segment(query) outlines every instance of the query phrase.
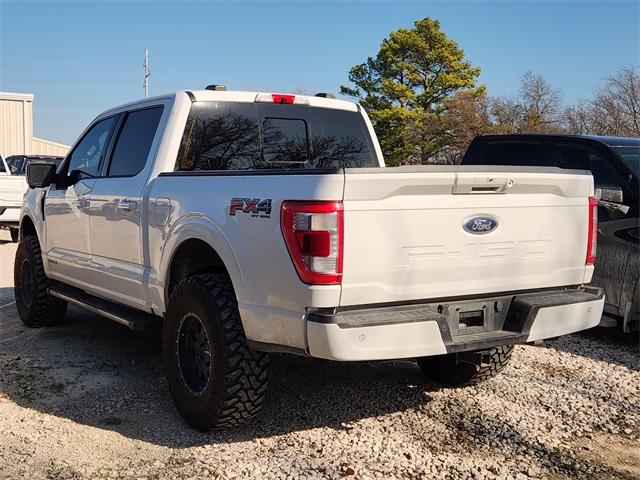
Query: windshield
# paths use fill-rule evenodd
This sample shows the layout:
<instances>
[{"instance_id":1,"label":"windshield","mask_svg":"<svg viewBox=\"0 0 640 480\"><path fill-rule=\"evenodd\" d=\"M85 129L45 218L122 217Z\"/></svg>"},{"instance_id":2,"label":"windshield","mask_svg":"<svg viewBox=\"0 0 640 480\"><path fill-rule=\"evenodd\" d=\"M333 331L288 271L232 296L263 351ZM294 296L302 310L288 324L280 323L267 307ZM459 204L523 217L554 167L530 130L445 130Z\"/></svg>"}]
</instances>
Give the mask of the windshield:
<instances>
[{"instance_id":1,"label":"windshield","mask_svg":"<svg viewBox=\"0 0 640 480\"><path fill-rule=\"evenodd\" d=\"M618 146L612 148L628 167L629 167L636 177L640 177L640 146Z\"/></svg>"},{"instance_id":2,"label":"windshield","mask_svg":"<svg viewBox=\"0 0 640 480\"><path fill-rule=\"evenodd\" d=\"M11 174L15 175L19 175L21 172L24 161L24 157L19 157L15 156L13 157L8 157L6 160L8 166Z\"/></svg>"}]
</instances>

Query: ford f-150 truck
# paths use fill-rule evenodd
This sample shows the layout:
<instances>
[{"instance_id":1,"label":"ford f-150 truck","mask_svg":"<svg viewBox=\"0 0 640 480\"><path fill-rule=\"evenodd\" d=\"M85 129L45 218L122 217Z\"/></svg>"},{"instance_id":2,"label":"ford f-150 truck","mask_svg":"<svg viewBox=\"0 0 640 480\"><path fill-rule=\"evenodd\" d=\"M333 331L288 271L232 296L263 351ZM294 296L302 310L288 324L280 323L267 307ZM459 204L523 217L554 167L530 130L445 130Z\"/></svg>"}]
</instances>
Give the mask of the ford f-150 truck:
<instances>
[{"instance_id":1,"label":"ford f-150 truck","mask_svg":"<svg viewBox=\"0 0 640 480\"><path fill-rule=\"evenodd\" d=\"M238 425L256 416L266 390L268 352L285 352L338 361L412 359L434 380L455 385L473 384L496 375L510 359L513 345L575 332L598 325L603 307L603 291L588 286L595 262L597 222L592 175L584 171L534 167L434 166L386 168L370 120L358 105L321 94L314 96L224 91L217 87L138 101L103 112L86 129L58 169L34 161L28 168L29 189L21 213L21 237L15 260L15 293L18 312L27 326L53 326L61 321L70 302L137 330L162 321L165 374L176 407L189 423L202 430Z\"/></svg>"}]
</instances>

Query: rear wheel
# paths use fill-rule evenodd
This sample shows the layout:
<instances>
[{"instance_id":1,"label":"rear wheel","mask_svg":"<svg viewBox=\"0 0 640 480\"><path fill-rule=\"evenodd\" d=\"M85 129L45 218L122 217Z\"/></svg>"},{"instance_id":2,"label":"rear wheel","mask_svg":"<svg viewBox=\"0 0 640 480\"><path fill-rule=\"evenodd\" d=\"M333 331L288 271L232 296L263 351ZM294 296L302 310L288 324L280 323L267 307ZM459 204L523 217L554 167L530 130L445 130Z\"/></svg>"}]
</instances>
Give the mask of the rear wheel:
<instances>
[{"instance_id":1,"label":"rear wheel","mask_svg":"<svg viewBox=\"0 0 640 480\"><path fill-rule=\"evenodd\" d=\"M417 362L423 372L432 379L444 384L452 386L468 386L477 384L496 376L509 363L514 346L501 346L480 352L466 352L459 354L450 354L419 358Z\"/></svg>"},{"instance_id":2,"label":"rear wheel","mask_svg":"<svg viewBox=\"0 0 640 480\"><path fill-rule=\"evenodd\" d=\"M204 274L190 277L178 284L172 294L165 318L163 338L163 350L166 378L177 409L192 426L203 431L240 425L253 419L259 411L264 400L267 386L267 355L250 349L247 344L242 326L232 285L226 274Z\"/></svg>"},{"instance_id":3,"label":"rear wheel","mask_svg":"<svg viewBox=\"0 0 640 480\"><path fill-rule=\"evenodd\" d=\"M17 249L14 264L14 292L18 313L25 325L33 328L56 325L61 322L66 313L67 303L48 294L49 282L43 269L41 252L38 240L35 236L23 237Z\"/></svg>"},{"instance_id":4,"label":"rear wheel","mask_svg":"<svg viewBox=\"0 0 640 480\"><path fill-rule=\"evenodd\" d=\"M17 243L19 240L19 229L17 228L10 228L10 234L12 242Z\"/></svg>"}]
</instances>

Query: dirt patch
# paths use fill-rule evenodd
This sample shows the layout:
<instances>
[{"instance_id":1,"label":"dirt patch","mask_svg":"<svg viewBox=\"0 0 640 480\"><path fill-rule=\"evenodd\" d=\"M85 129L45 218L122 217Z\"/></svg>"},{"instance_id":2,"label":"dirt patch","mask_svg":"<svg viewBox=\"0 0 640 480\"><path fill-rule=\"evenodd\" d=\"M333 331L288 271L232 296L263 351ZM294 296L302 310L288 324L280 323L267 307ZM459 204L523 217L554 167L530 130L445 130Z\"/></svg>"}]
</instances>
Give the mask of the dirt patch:
<instances>
[{"instance_id":1,"label":"dirt patch","mask_svg":"<svg viewBox=\"0 0 640 480\"><path fill-rule=\"evenodd\" d=\"M579 458L590 463L597 463L605 469L601 473L610 475L610 478L633 479L640 479L640 439L634 430L631 435L621 435L597 434L576 443L576 453Z\"/></svg>"}]
</instances>

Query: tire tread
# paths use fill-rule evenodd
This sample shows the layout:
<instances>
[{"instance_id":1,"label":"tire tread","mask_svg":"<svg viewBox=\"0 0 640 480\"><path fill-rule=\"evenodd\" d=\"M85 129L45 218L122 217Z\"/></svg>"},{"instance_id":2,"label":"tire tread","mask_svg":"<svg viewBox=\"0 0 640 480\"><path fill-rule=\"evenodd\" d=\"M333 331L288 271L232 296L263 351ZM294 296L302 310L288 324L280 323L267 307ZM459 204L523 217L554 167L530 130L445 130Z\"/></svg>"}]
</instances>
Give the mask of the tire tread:
<instances>
[{"instance_id":1,"label":"tire tread","mask_svg":"<svg viewBox=\"0 0 640 480\"><path fill-rule=\"evenodd\" d=\"M32 304L28 307L22 303L16 294L16 305L20 316L24 324L29 327L34 328L46 327L58 325L63 319L66 313L67 306L67 302L52 296L48 293L49 281L45 274L43 266L41 250L37 237L33 236L26 236L21 239L16 256L16 264L14 270L14 287L19 285L19 276L18 267L19 259L24 258L20 255L29 254L34 272L34 290ZM21 249L27 250L24 253L20 252Z\"/></svg>"},{"instance_id":2,"label":"tire tread","mask_svg":"<svg viewBox=\"0 0 640 480\"><path fill-rule=\"evenodd\" d=\"M253 350L248 347L239 314L236 297L229 277L225 274L199 274L187 278L177 285L171 297L172 302L182 295L188 295L196 291L208 296L216 307L222 335L221 347L223 351L224 364L221 370L224 376L224 384L221 402L210 402L204 411L200 412L197 418L190 417L187 412L182 412L196 428L203 430L220 429L242 425L254 419L260 410L265 398L267 387L268 355ZM168 352L167 347L162 350Z\"/></svg>"},{"instance_id":3,"label":"tire tread","mask_svg":"<svg viewBox=\"0 0 640 480\"><path fill-rule=\"evenodd\" d=\"M450 354L431 357L423 357L418 360L418 364L425 374L437 381L449 385L462 387L476 385L486 381L496 376L506 367L512 357L513 345L505 345L492 348L491 351L488 364L480 366L466 363L457 364L455 354Z\"/></svg>"}]
</instances>

